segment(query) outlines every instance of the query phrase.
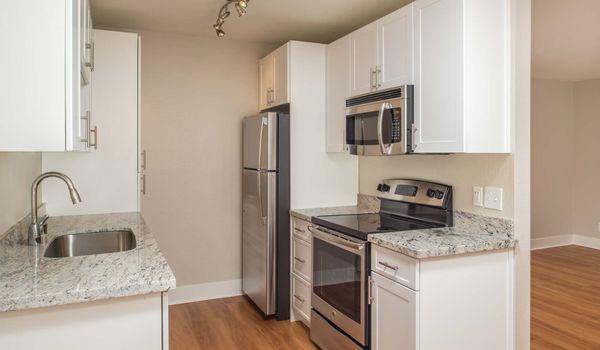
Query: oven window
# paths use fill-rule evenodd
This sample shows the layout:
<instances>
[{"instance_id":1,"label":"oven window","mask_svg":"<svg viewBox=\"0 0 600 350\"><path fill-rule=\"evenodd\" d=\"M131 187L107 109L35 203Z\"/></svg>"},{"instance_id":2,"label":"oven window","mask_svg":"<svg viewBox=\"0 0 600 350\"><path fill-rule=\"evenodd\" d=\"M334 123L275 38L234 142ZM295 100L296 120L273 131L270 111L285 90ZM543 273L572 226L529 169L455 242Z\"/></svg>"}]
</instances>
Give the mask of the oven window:
<instances>
[{"instance_id":1,"label":"oven window","mask_svg":"<svg viewBox=\"0 0 600 350\"><path fill-rule=\"evenodd\" d=\"M356 145L379 145L377 126L379 111L370 112L357 114L347 116L346 123L346 136L347 144ZM402 141L401 108L385 109L382 120L382 140L384 144L398 143Z\"/></svg>"},{"instance_id":2,"label":"oven window","mask_svg":"<svg viewBox=\"0 0 600 350\"><path fill-rule=\"evenodd\" d=\"M318 239L313 239L313 292L330 305L350 318L358 323L361 323L361 257L355 254Z\"/></svg>"}]
</instances>

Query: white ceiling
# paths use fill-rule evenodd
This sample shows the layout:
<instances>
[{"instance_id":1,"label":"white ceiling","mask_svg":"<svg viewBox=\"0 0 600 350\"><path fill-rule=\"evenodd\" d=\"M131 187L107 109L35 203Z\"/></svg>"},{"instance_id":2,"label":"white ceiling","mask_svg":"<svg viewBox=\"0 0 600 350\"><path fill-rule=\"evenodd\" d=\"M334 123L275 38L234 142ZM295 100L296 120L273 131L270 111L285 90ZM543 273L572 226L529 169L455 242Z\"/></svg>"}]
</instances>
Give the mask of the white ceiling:
<instances>
[{"instance_id":1,"label":"white ceiling","mask_svg":"<svg viewBox=\"0 0 600 350\"><path fill-rule=\"evenodd\" d=\"M276 44L291 40L299 40L328 43L412 1L407 0L250 0L248 7L248 14L239 19L233 9L223 28L227 32L226 39L263 42ZM226 0L92 0L94 25L100 27L166 32L205 36L215 36L212 26L219 10Z\"/></svg>"},{"instance_id":2,"label":"white ceiling","mask_svg":"<svg viewBox=\"0 0 600 350\"><path fill-rule=\"evenodd\" d=\"M532 0L532 75L536 78L569 81L579 81L600 78L600 0Z\"/></svg>"}]
</instances>

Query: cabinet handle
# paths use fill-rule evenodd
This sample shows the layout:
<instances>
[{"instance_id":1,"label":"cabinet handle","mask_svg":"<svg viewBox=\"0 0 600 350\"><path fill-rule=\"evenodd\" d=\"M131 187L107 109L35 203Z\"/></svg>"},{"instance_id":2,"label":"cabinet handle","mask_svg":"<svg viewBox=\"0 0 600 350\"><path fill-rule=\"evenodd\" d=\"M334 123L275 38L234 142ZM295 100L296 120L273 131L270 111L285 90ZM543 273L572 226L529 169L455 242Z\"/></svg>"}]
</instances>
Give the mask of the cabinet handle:
<instances>
[{"instance_id":1,"label":"cabinet handle","mask_svg":"<svg viewBox=\"0 0 600 350\"><path fill-rule=\"evenodd\" d=\"M89 147L94 147L95 150L97 150L98 142L98 127L96 126L93 127L95 128L90 129L90 133L92 133L94 133L94 143L91 143L91 134L89 138L90 138L89 143L88 142Z\"/></svg>"},{"instance_id":2,"label":"cabinet handle","mask_svg":"<svg viewBox=\"0 0 600 350\"><path fill-rule=\"evenodd\" d=\"M398 266L394 266L386 262L382 261L378 261L378 265L379 264L387 268L389 268L395 271L396 271L400 268Z\"/></svg>"},{"instance_id":3,"label":"cabinet handle","mask_svg":"<svg viewBox=\"0 0 600 350\"><path fill-rule=\"evenodd\" d=\"M299 227L294 227L294 230L297 232L304 233L307 232L303 229L297 228Z\"/></svg>"},{"instance_id":4,"label":"cabinet handle","mask_svg":"<svg viewBox=\"0 0 600 350\"><path fill-rule=\"evenodd\" d=\"M305 263L306 261L303 259L298 257L294 257L295 260L301 263Z\"/></svg>"},{"instance_id":5,"label":"cabinet handle","mask_svg":"<svg viewBox=\"0 0 600 350\"><path fill-rule=\"evenodd\" d=\"M86 43L86 49L90 50L90 58L89 62L86 62L84 66L89 67L92 72L95 70L95 43L93 42L89 43Z\"/></svg>"},{"instance_id":6,"label":"cabinet handle","mask_svg":"<svg viewBox=\"0 0 600 350\"><path fill-rule=\"evenodd\" d=\"M368 304L372 304L373 300L374 300L372 291L373 281L372 276L368 276Z\"/></svg>"},{"instance_id":7,"label":"cabinet handle","mask_svg":"<svg viewBox=\"0 0 600 350\"><path fill-rule=\"evenodd\" d=\"M81 138L80 141L86 144L86 147L89 147L90 137L90 125L89 127L90 119L90 111L87 111L85 115L84 116L80 116L80 120L86 122L87 137L85 138Z\"/></svg>"},{"instance_id":8,"label":"cabinet handle","mask_svg":"<svg viewBox=\"0 0 600 350\"><path fill-rule=\"evenodd\" d=\"M140 190L141 194L146 195L146 174L142 174L141 177L141 183Z\"/></svg>"},{"instance_id":9,"label":"cabinet handle","mask_svg":"<svg viewBox=\"0 0 600 350\"><path fill-rule=\"evenodd\" d=\"M294 298L296 298L300 303L304 303L305 301L305 299L300 296L296 294L294 294Z\"/></svg>"},{"instance_id":10,"label":"cabinet handle","mask_svg":"<svg viewBox=\"0 0 600 350\"><path fill-rule=\"evenodd\" d=\"M375 82L376 80L376 87L378 90L381 86L380 79L381 70L378 66L376 69Z\"/></svg>"},{"instance_id":11,"label":"cabinet handle","mask_svg":"<svg viewBox=\"0 0 600 350\"><path fill-rule=\"evenodd\" d=\"M141 157L140 168L142 171L145 171L146 169L146 150L143 150L141 153Z\"/></svg>"},{"instance_id":12,"label":"cabinet handle","mask_svg":"<svg viewBox=\"0 0 600 350\"><path fill-rule=\"evenodd\" d=\"M374 82L375 78L375 76L376 70L373 68L371 68L370 73L371 74L370 78L371 90L374 90L376 87L376 82Z\"/></svg>"}]
</instances>

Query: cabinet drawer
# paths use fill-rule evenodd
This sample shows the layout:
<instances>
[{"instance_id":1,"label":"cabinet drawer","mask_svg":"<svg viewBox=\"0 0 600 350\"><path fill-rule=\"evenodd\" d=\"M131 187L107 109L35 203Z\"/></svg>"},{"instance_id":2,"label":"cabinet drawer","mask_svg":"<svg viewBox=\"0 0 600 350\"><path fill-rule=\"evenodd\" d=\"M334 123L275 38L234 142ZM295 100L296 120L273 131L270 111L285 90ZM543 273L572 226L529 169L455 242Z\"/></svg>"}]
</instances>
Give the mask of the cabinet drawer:
<instances>
[{"instance_id":1,"label":"cabinet drawer","mask_svg":"<svg viewBox=\"0 0 600 350\"><path fill-rule=\"evenodd\" d=\"M419 277L418 273L419 269L419 262L418 260L376 245L372 245L371 270L400 283L401 284L414 290L419 290Z\"/></svg>"},{"instance_id":2,"label":"cabinet drawer","mask_svg":"<svg viewBox=\"0 0 600 350\"><path fill-rule=\"evenodd\" d=\"M293 272L308 281L311 281L312 273L312 259L311 244L303 240L298 237L293 237L293 250L292 254L293 262Z\"/></svg>"},{"instance_id":3,"label":"cabinet drawer","mask_svg":"<svg viewBox=\"0 0 600 350\"><path fill-rule=\"evenodd\" d=\"M292 304L294 309L297 313L308 321L310 321L311 299L311 285L300 277L293 273L292 284Z\"/></svg>"},{"instance_id":4,"label":"cabinet drawer","mask_svg":"<svg viewBox=\"0 0 600 350\"><path fill-rule=\"evenodd\" d=\"M311 235L307 227L311 224L309 222L298 218L293 217L293 234L299 238L303 239L307 242L311 242Z\"/></svg>"}]
</instances>

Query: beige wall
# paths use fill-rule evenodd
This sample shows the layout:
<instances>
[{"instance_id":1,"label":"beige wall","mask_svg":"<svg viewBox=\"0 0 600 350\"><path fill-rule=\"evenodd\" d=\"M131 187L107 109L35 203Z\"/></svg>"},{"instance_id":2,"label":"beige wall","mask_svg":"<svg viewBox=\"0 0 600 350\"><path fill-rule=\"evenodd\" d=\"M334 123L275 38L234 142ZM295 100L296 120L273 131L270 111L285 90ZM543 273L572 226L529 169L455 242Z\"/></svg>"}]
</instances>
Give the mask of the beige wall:
<instances>
[{"instance_id":1,"label":"beige wall","mask_svg":"<svg viewBox=\"0 0 600 350\"><path fill-rule=\"evenodd\" d=\"M376 187L381 180L391 178L413 178L448 184L453 186L454 202L454 208L491 216L506 217L513 217L513 157L509 155L477 155L455 154L453 155L418 155L383 157L361 157L359 163L360 193L377 195ZM494 186L503 188L503 211L498 211L472 206L472 187L477 185L484 186Z\"/></svg>"},{"instance_id":2,"label":"beige wall","mask_svg":"<svg viewBox=\"0 0 600 350\"><path fill-rule=\"evenodd\" d=\"M0 235L30 212L30 187L33 181L41 172L41 157L40 153L12 153L0 152Z\"/></svg>"},{"instance_id":3,"label":"beige wall","mask_svg":"<svg viewBox=\"0 0 600 350\"><path fill-rule=\"evenodd\" d=\"M571 215L574 167L574 89L573 83L547 80L533 80L532 85L531 149L532 195L532 239L559 235L572 234Z\"/></svg>"},{"instance_id":4,"label":"beige wall","mask_svg":"<svg viewBox=\"0 0 600 350\"><path fill-rule=\"evenodd\" d=\"M534 80L532 87L532 239L564 235L581 235L599 238L598 227L600 220L600 186L596 183L600 177L600 137L600 80L595 80L572 83L546 80Z\"/></svg>"},{"instance_id":5,"label":"beige wall","mask_svg":"<svg viewBox=\"0 0 600 350\"><path fill-rule=\"evenodd\" d=\"M573 234L589 236L600 239L599 227L600 219L600 165L600 79L575 83L574 90L575 139L574 148L570 153L574 159L573 194Z\"/></svg>"},{"instance_id":6,"label":"beige wall","mask_svg":"<svg viewBox=\"0 0 600 350\"><path fill-rule=\"evenodd\" d=\"M196 37L142 32L141 134L142 149L147 149L147 195L142 197L141 210L175 274L180 286L208 282L237 279L241 276L241 118L258 112L258 59L275 48L271 45L234 41L225 39Z\"/></svg>"}]
</instances>

